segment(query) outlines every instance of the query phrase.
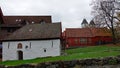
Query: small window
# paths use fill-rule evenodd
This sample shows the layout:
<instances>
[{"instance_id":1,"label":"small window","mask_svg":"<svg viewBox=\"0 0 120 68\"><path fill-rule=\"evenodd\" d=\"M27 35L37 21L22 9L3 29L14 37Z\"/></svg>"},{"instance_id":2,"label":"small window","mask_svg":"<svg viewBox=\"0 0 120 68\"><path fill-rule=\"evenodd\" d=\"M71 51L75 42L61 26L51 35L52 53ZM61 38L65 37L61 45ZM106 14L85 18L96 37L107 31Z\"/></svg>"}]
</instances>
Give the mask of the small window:
<instances>
[{"instance_id":1,"label":"small window","mask_svg":"<svg viewBox=\"0 0 120 68\"><path fill-rule=\"evenodd\" d=\"M87 39L85 38L80 38L80 43L82 44L86 44L87 43Z\"/></svg>"},{"instance_id":2,"label":"small window","mask_svg":"<svg viewBox=\"0 0 120 68\"><path fill-rule=\"evenodd\" d=\"M46 52L46 48L44 48L44 52Z\"/></svg>"},{"instance_id":3,"label":"small window","mask_svg":"<svg viewBox=\"0 0 120 68\"><path fill-rule=\"evenodd\" d=\"M78 44L78 39L76 39L74 40L75 44Z\"/></svg>"},{"instance_id":4,"label":"small window","mask_svg":"<svg viewBox=\"0 0 120 68\"><path fill-rule=\"evenodd\" d=\"M20 49L22 49L22 44L20 43L19 42L17 48Z\"/></svg>"},{"instance_id":5,"label":"small window","mask_svg":"<svg viewBox=\"0 0 120 68\"><path fill-rule=\"evenodd\" d=\"M52 43L51 47L53 48L53 40Z\"/></svg>"},{"instance_id":6,"label":"small window","mask_svg":"<svg viewBox=\"0 0 120 68\"><path fill-rule=\"evenodd\" d=\"M30 43L30 50L31 48L31 41Z\"/></svg>"},{"instance_id":7,"label":"small window","mask_svg":"<svg viewBox=\"0 0 120 68\"><path fill-rule=\"evenodd\" d=\"M9 41L8 44L8 50L10 46L10 45Z\"/></svg>"},{"instance_id":8,"label":"small window","mask_svg":"<svg viewBox=\"0 0 120 68\"><path fill-rule=\"evenodd\" d=\"M28 46L26 44L25 49L28 49Z\"/></svg>"}]
</instances>

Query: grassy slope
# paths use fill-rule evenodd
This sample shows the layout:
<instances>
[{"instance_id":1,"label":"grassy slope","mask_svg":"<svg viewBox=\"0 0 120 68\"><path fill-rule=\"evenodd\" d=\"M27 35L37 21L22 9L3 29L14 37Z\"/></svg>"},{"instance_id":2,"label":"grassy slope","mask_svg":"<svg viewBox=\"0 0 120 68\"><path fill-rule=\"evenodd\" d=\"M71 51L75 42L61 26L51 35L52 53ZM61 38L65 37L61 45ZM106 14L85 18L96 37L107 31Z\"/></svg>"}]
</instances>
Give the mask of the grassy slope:
<instances>
[{"instance_id":1,"label":"grassy slope","mask_svg":"<svg viewBox=\"0 0 120 68\"><path fill-rule=\"evenodd\" d=\"M10 61L0 62L0 64L7 65L18 65L28 63L33 63L48 62L54 61L69 60L81 59L90 58L97 58L111 56L115 56L120 55L120 46L93 46L89 47L79 48L74 49L70 49L65 51L68 55L64 56L51 57L47 58L38 58L30 60L26 60L14 61Z\"/></svg>"}]
</instances>

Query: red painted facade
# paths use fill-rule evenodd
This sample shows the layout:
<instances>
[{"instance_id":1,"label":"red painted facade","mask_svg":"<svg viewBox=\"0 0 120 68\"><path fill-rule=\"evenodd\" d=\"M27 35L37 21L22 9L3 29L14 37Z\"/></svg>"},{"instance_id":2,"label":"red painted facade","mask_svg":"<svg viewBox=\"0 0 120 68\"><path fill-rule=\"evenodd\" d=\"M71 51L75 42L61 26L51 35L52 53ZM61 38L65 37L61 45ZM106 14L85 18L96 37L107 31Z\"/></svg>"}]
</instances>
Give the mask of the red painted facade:
<instances>
[{"instance_id":1,"label":"red painted facade","mask_svg":"<svg viewBox=\"0 0 120 68\"><path fill-rule=\"evenodd\" d=\"M93 29L89 28L90 29L86 28L78 28L80 29L76 28L78 29L74 28L72 29L71 27L70 29L66 29L63 33L62 36L63 34L63 38L65 47L71 47L86 46L90 46L103 44L110 43L112 40L111 33L106 32L102 33L100 33L104 31L105 29L105 31L109 29L104 28L106 29L101 28L103 29L99 28L100 29L94 28L95 29L91 28ZM92 30L97 30L100 32L94 31ZM98 34L94 33L96 32L100 34Z\"/></svg>"}]
</instances>

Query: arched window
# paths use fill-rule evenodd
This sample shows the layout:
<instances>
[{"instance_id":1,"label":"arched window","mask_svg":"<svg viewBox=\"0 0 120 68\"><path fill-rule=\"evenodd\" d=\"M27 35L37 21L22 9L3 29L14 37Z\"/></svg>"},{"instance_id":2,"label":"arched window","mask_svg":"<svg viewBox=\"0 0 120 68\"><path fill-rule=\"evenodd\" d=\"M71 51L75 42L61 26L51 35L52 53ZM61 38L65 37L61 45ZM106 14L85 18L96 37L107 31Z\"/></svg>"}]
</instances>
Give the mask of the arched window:
<instances>
[{"instance_id":1,"label":"arched window","mask_svg":"<svg viewBox=\"0 0 120 68\"><path fill-rule=\"evenodd\" d=\"M18 44L17 48L20 49L22 49L22 43L18 43Z\"/></svg>"}]
</instances>

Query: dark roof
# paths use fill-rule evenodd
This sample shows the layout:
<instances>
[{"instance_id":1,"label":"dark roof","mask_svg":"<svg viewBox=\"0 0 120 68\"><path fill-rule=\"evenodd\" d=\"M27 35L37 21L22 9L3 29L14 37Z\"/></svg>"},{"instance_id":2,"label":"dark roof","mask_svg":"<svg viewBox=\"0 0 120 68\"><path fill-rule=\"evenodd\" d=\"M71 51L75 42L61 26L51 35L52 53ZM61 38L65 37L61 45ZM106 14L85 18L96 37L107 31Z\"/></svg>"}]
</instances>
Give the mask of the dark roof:
<instances>
[{"instance_id":1,"label":"dark roof","mask_svg":"<svg viewBox=\"0 0 120 68\"><path fill-rule=\"evenodd\" d=\"M92 19L90 22L90 25L95 25L94 21Z\"/></svg>"},{"instance_id":2,"label":"dark roof","mask_svg":"<svg viewBox=\"0 0 120 68\"><path fill-rule=\"evenodd\" d=\"M34 22L37 23L41 23L39 22L43 20L47 23L52 23L51 16L3 16L4 25L5 24L16 24L21 23L25 21L28 21L30 23Z\"/></svg>"},{"instance_id":3,"label":"dark roof","mask_svg":"<svg viewBox=\"0 0 120 68\"><path fill-rule=\"evenodd\" d=\"M0 6L0 20L5 24L19 24L25 22L23 21L27 21L29 24L34 22L35 23L41 23L39 22L43 21L47 23L52 23L52 21L51 16L47 15L49 16L45 15L44 16L38 15L33 15L31 16L27 15L29 16L25 15L23 16L19 15L21 16L17 15L19 16L15 15L16 16L11 15L7 16L3 16L3 14Z\"/></svg>"},{"instance_id":4,"label":"dark roof","mask_svg":"<svg viewBox=\"0 0 120 68\"><path fill-rule=\"evenodd\" d=\"M87 20L85 19L84 18L81 24L88 24Z\"/></svg>"},{"instance_id":5,"label":"dark roof","mask_svg":"<svg viewBox=\"0 0 120 68\"><path fill-rule=\"evenodd\" d=\"M46 23L42 24L31 24L24 26L16 31L12 34L3 40L4 41L9 41L13 40L17 41L18 40L34 40L45 39L60 38L61 36L61 23Z\"/></svg>"},{"instance_id":6,"label":"dark roof","mask_svg":"<svg viewBox=\"0 0 120 68\"><path fill-rule=\"evenodd\" d=\"M65 32L65 36L68 37L89 37L102 36L112 36L109 29L105 28L67 28Z\"/></svg>"},{"instance_id":7,"label":"dark roof","mask_svg":"<svg viewBox=\"0 0 120 68\"><path fill-rule=\"evenodd\" d=\"M1 24L0 28L1 27L3 28L6 27L4 28L8 27L12 27L10 28L17 27L22 27L24 25L16 24Z\"/></svg>"}]
</instances>

